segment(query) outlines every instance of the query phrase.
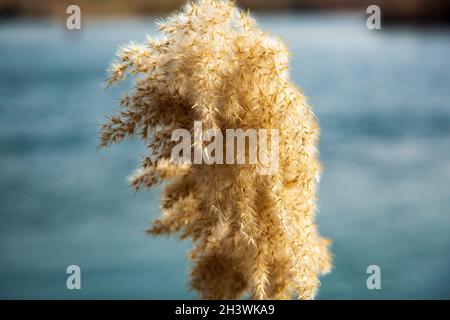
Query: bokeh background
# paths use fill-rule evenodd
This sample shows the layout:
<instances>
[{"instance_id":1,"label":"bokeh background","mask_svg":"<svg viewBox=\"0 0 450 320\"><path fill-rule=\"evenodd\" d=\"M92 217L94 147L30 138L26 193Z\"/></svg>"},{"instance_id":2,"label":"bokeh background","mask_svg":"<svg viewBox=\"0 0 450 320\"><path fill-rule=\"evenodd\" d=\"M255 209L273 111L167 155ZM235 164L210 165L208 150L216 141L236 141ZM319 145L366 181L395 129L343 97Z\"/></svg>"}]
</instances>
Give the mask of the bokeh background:
<instances>
[{"instance_id":1,"label":"bokeh background","mask_svg":"<svg viewBox=\"0 0 450 320\"><path fill-rule=\"evenodd\" d=\"M261 28L283 38L292 51L291 76L310 99L321 125L320 159L326 167L321 184L318 222L322 235L333 239L334 271L323 278L318 299L450 299L450 1L359 1L353 0L239 1L240 6L254 11ZM0 1L0 299L151 298L172 299L197 297L186 289L188 266L187 256L189 244L173 238L148 238L143 231L159 213L159 188L134 194L125 179L135 168L146 149L140 141L127 141L106 151L96 151L98 126L117 106L116 102L127 86L105 90L106 70L118 46L132 40L143 41L146 35L155 34L155 18L178 6L182 1L86 1L71 1L82 8L82 31L68 31L65 24L67 1ZM382 30L367 30L365 8L370 4L378 4L382 11ZM66 287L66 266L78 264L82 271L82 289L69 291ZM380 265L382 274L382 290L368 290L366 268L373 264Z\"/></svg>"}]
</instances>

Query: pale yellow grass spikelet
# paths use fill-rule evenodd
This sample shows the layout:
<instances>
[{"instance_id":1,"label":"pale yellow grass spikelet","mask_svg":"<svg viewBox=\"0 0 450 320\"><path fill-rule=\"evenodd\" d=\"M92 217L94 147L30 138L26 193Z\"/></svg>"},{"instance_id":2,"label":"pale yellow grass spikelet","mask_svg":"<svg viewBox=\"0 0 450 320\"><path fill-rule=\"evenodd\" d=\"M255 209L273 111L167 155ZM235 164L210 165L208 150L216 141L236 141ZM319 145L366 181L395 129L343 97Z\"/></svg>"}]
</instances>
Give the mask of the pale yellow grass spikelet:
<instances>
[{"instance_id":1,"label":"pale yellow grass spikelet","mask_svg":"<svg viewBox=\"0 0 450 320\"><path fill-rule=\"evenodd\" d=\"M313 299L319 285L318 277L331 269L329 241L320 237L314 221L316 187L320 174L320 166L317 157L318 128L315 117L303 96L290 79L288 71L288 50L281 40L260 31L249 14L237 9L230 1L199 0L185 5L182 10L159 22L160 38L150 38L142 45L133 43L119 51L117 60L112 66L108 84L115 84L131 74L135 76L134 89L121 100L121 110L102 126L100 146L108 146L129 136L138 135L148 146L150 154L131 178L133 188L150 187L163 180L168 181L161 199L161 216L148 231L151 235L177 233L182 238L192 239L194 247L190 254L192 266L190 287L198 291L201 298L232 299L246 296L257 299ZM170 160L175 142L171 141L171 133L176 129L186 129L194 135L194 121L201 121L204 130L213 128L222 132L228 129L276 129L279 133L279 168L270 175L259 175L260 164L229 165L225 164L176 164Z\"/></svg>"}]
</instances>

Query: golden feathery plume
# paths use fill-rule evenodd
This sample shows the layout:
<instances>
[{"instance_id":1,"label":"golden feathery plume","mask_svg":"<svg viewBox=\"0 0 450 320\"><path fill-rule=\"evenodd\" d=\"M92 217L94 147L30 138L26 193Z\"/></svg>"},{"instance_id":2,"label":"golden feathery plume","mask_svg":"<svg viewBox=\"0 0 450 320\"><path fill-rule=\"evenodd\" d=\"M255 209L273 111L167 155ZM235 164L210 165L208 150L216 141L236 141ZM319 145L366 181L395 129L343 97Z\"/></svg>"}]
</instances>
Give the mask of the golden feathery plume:
<instances>
[{"instance_id":1,"label":"golden feathery plume","mask_svg":"<svg viewBox=\"0 0 450 320\"><path fill-rule=\"evenodd\" d=\"M229 1L200 0L187 3L182 10L159 22L160 38L150 38L143 44L132 43L119 51L117 61L112 65L108 85L120 82L128 75L135 75L133 90L122 99L119 113L110 117L108 122L102 126L100 148L137 134L148 146L150 154L131 178L133 188L149 187L167 179L161 202L162 217L156 220L148 232L153 235L176 233L183 239L192 239L194 247L190 255L192 265L190 287L198 291L202 299L235 299L246 295L256 299L313 299L319 284L318 276L331 270L329 241L320 237L314 222L316 186L319 180L320 170L316 149L319 130L315 117L303 96L290 79L288 71L288 50L281 40L271 37L259 30L249 14L238 9ZM172 152L175 144L170 135L177 129L184 129L195 135L194 121L201 121L204 130L212 129L223 133L228 129L278 129L278 169L270 174L260 174L261 164L230 164L212 163L182 164L172 161ZM194 151L197 147L205 155L205 145L190 145Z\"/></svg>"}]
</instances>

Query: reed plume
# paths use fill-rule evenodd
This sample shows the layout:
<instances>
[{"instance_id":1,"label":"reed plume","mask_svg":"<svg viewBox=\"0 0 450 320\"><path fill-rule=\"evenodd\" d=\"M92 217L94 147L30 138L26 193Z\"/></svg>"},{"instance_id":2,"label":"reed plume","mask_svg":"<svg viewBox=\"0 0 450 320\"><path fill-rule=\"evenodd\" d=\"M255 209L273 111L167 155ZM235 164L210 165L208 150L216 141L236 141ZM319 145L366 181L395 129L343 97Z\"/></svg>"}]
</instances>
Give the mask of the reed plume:
<instances>
[{"instance_id":1,"label":"reed plume","mask_svg":"<svg viewBox=\"0 0 450 320\"><path fill-rule=\"evenodd\" d=\"M161 37L149 38L142 44L133 43L119 50L117 62L112 63L109 84L120 82L128 75L134 76L133 90L121 99L121 110L102 126L100 147L104 147L130 136L138 136L148 145L149 153L131 179L132 186L137 190L167 180L161 199L162 216L154 222L148 231L151 235L174 234L192 241L190 287L198 292L202 299L234 299L242 297L257 299L311 299L315 297L319 283L318 277L331 269L329 241L320 237L314 221L316 200L315 195L321 169L316 150L319 130L315 117L305 98L290 79L288 69L288 50L281 40L260 31L249 13L238 9L229 1L201 0L187 3L180 11L158 23ZM279 169L268 175L259 174L262 164L196 164L174 163L170 153L176 143L170 139L174 129L186 129L194 135L194 121L200 121L205 129L213 129L222 132L229 128L252 128L277 129L279 133Z\"/></svg>"}]
</instances>

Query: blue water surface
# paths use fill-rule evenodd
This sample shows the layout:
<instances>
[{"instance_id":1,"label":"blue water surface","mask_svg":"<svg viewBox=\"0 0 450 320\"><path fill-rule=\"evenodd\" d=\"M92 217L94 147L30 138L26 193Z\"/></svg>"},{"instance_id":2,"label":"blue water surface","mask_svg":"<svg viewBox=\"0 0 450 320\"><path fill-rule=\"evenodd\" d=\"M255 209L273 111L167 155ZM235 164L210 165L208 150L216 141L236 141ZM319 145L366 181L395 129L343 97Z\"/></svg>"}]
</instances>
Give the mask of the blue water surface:
<instances>
[{"instance_id":1,"label":"blue water surface","mask_svg":"<svg viewBox=\"0 0 450 320\"><path fill-rule=\"evenodd\" d=\"M136 167L145 148L140 141L128 141L105 151L96 152L98 125L117 108L116 102L125 88L104 89L105 72L118 46L131 40L142 41L155 32L154 18L96 20L84 22L81 31L67 31L64 22L53 21L19 20L0 21L0 298L65 298L196 298L186 287L189 243L172 238L148 238L143 231L159 213L159 189L134 194L125 179ZM321 125L321 159L326 169L321 183L318 222L322 235L332 238L335 268L331 274L323 277L318 299L349 299L450 298L450 28L385 28L379 31L368 30L363 19L354 15L258 15L262 29L282 36L292 51L291 76L310 99ZM66 289L66 267L72 264L80 265L82 272L82 290ZM381 266L382 290L368 290L366 268L374 264Z\"/></svg>"}]
</instances>

